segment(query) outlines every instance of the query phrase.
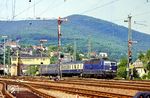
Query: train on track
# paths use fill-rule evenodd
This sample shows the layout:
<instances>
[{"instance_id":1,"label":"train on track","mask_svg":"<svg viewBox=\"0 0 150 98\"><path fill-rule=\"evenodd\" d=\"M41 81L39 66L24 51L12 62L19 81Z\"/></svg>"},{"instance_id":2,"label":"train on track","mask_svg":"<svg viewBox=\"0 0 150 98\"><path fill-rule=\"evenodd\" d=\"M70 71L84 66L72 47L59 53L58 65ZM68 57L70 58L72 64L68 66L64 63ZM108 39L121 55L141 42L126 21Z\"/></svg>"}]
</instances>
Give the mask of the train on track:
<instances>
[{"instance_id":1,"label":"train on track","mask_svg":"<svg viewBox=\"0 0 150 98\"><path fill-rule=\"evenodd\" d=\"M84 77L99 78L110 78L110 79L115 77L116 76L117 68L117 63L114 61L107 60L101 59L93 59L83 62L73 62L61 63L60 65L58 64L43 65L39 67L39 74L41 75L52 76L56 76L60 74L61 72L62 76L80 76Z\"/></svg>"}]
</instances>

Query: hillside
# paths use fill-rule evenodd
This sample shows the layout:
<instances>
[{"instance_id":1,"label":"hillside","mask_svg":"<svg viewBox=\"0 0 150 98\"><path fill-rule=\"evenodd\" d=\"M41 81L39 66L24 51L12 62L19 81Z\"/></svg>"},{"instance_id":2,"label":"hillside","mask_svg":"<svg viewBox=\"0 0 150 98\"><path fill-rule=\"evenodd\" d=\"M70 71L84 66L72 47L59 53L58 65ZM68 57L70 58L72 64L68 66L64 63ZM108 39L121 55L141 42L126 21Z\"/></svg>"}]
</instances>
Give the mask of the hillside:
<instances>
[{"instance_id":1,"label":"hillside","mask_svg":"<svg viewBox=\"0 0 150 98\"><path fill-rule=\"evenodd\" d=\"M73 46L73 42L76 38L77 43L77 47L78 51L80 50L84 52L87 52L88 46L88 41L89 39L91 43L91 47L92 51L100 52L100 51L104 52L108 52L111 57L117 59L121 56L122 56L126 55L127 51L127 35L128 29L122 26L117 25L110 22L98 19L91 17L80 15L72 15L67 17L68 21L62 23L61 31L62 33L62 44L65 45L72 44ZM46 39L48 40L47 45L57 45L57 20L24 20L20 21L0 21L0 35L9 35L9 38L13 39L20 38L20 43L23 44L31 44L31 45L35 44L39 44L39 40L42 39ZM133 51L135 55L140 51L144 51L148 49L150 49L150 35L135 31L131 31L133 32L133 40L139 41L138 42L138 43L133 45Z\"/></svg>"}]
</instances>

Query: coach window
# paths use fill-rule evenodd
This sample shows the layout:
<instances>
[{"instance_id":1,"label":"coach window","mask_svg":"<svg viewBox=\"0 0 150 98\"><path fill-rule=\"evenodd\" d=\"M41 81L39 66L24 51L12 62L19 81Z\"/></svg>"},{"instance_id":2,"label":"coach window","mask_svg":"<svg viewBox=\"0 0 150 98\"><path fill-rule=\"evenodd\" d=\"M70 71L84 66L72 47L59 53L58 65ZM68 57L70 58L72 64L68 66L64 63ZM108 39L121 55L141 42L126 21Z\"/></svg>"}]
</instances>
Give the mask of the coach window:
<instances>
[{"instance_id":1,"label":"coach window","mask_svg":"<svg viewBox=\"0 0 150 98\"><path fill-rule=\"evenodd\" d=\"M74 69L76 69L76 65L74 65Z\"/></svg>"},{"instance_id":2,"label":"coach window","mask_svg":"<svg viewBox=\"0 0 150 98\"><path fill-rule=\"evenodd\" d=\"M73 65L71 65L72 68L70 69L73 69Z\"/></svg>"},{"instance_id":3,"label":"coach window","mask_svg":"<svg viewBox=\"0 0 150 98\"><path fill-rule=\"evenodd\" d=\"M79 70L80 66L78 63L78 68Z\"/></svg>"}]
</instances>

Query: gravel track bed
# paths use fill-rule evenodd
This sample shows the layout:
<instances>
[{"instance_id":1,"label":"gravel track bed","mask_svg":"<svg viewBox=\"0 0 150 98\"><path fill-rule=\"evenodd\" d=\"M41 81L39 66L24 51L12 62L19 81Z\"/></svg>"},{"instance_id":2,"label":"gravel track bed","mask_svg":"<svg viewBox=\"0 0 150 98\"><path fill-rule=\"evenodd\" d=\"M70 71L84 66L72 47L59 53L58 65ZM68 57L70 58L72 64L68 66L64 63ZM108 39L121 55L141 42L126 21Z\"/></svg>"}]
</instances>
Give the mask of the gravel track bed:
<instances>
[{"instance_id":1,"label":"gravel track bed","mask_svg":"<svg viewBox=\"0 0 150 98\"><path fill-rule=\"evenodd\" d=\"M47 85L57 86L66 87L77 88L90 90L97 91L105 92L114 93L126 95L130 95L133 96L139 91L137 90L123 89L114 88L102 87L89 86L83 85L68 84L53 83L44 83ZM41 83L37 82L40 84L43 84Z\"/></svg>"},{"instance_id":2,"label":"gravel track bed","mask_svg":"<svg viewBox=\"0 0 150 98\"><path fill-rule=\"evenodd\" d=\"M58 98L90 98L88 97L81 96L79 95L75 95L63 92L62 91L52 90L38 89L39 90L42 92L46 92L45 93L55 97Z\"/></svg>"}]
</instances>

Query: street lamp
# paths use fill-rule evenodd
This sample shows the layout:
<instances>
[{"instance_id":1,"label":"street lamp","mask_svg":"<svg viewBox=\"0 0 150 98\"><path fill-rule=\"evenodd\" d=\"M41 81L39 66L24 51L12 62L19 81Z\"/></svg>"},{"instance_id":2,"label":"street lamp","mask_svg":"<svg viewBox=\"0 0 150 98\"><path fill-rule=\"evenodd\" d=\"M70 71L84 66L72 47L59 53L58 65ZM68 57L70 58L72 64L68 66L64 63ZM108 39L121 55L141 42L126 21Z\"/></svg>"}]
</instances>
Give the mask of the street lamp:
<instances>
[{"instance_id":1,"label":"street lamp","mask_svg":"<svg viewBox=\"0 0 150 98\"><path fill-rule=\"evenodd\" d=\"M60 80L62 76L61 69L61 63L60 65L61 61L60 53L61 51L61 37L62 35L60 30L62 22L64 22L68 20L65 18L60 18L59 16L57 23L58 21L58 64L59 70L58 75L60 76Z\"/></svg>"},{"instance_id":2,"label":"street lamp","mask_svg":"<svg viewBox=\"0 0 150 98\"><path fill-rule=\"evenodd\" d=\"M5 77L5 67L6 69L5 60L5 49L6 51L5 47L6 49L5 45L5 41L7 37L8 36L2 36L2 37L4 40L4 47L3 45L4 50L2 51L4 51L3 60L3 65L4 75Z\"/></svg>"}]
</instances>

